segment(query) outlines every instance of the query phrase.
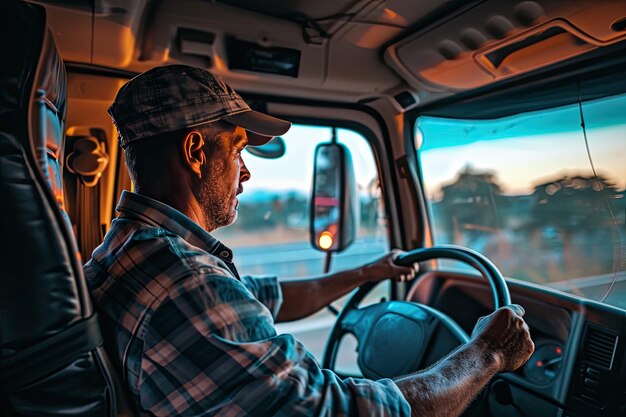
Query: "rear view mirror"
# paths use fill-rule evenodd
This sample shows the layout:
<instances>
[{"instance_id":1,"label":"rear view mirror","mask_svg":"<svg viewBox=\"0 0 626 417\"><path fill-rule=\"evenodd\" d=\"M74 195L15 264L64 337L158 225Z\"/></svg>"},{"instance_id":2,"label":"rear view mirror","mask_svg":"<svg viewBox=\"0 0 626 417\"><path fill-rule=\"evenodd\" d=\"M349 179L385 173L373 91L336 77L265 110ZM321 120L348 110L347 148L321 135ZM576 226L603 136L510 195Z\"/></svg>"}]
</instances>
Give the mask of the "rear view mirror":
<instances>
[{"instance_id":1,"label":"rear view mirror","mask_svg":"<svg viewBox=\"0 0 626 417\"><path fill-rule=\"evenodd\" d=\"M339 252L347 248L355 239L359 215L359 204L353 165L350 153L344 145L336 143L325 143L317 146L315 153L313 185L313 193L311 201L310 240L314 248L327 252Z\"/></svg>"}]
</instances>

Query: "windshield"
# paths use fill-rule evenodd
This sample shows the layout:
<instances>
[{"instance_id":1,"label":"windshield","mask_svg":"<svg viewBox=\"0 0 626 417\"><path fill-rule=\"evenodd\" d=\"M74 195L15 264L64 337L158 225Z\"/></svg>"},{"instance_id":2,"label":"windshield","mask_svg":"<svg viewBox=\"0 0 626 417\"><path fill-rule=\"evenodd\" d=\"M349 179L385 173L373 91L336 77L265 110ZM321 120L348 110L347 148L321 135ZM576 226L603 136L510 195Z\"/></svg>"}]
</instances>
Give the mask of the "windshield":
<instances>
[{"instance_id":1,"label":"windshield","mask_svg":"<svg viewBox=\"0 0 626 417\"><path fill-rule=\"evenodd\" d=\"M488 256L506 276L544 285L626 308L625 236L626 136L626 94L590 102L492 120L461 120L426 117L417 118L416 126L421 172L429 207L433 238L436 244L455 244L470 247ZM448 266L457 268L462 266L445 262ZM586 130L581 128L581 112Z\"/></svg>"}]
</instances>

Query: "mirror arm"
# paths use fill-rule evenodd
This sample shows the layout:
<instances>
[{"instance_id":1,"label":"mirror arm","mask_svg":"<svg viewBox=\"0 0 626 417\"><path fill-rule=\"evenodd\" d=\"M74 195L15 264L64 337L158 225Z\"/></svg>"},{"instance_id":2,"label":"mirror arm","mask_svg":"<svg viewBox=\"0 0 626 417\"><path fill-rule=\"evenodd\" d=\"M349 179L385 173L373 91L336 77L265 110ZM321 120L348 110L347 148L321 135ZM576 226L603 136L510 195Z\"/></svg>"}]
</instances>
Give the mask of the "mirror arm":
<instances>
[{"instance_id":1,"label":"mirror arm","mask_svg":"<svg viewBox=\"0 0 626 417\"><path fill-rule=\"evenodd\" d=\"M328 274L331 268L333 253L332 251L328 250L326 253L323 272L324 274Z\"/></svg>"}]
</instances>

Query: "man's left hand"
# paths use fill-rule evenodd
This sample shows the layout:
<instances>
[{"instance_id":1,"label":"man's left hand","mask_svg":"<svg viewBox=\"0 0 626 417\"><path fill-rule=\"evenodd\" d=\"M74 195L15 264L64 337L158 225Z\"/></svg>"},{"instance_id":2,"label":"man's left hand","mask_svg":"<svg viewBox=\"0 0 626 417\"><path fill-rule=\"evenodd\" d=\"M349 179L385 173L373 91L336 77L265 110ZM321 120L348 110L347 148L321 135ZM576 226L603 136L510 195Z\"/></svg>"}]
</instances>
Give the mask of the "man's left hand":
<instances>
[{"instance_id":1,"label":"man's left hand","mask_svg":"<svg viewBox=\"0 0 626 417\"><path fill-rule=\"evenodd\" d=\"M399 266L394 263L395 258L404 253L402 250L394 249L379 259L360 268L359 268L366 281L377 281L392 278L399 282L409 281L415 278L420 266L417 263L412 266Z\"/></svg>"}]
</instances>

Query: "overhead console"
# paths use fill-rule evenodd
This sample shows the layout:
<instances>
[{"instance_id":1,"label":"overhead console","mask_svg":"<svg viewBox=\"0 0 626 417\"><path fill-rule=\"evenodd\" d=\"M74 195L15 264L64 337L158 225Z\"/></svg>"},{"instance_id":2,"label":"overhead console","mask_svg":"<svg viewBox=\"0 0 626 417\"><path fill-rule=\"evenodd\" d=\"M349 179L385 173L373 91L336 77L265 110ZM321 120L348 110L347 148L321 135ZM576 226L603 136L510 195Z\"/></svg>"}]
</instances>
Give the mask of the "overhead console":
<instances>
[{"instance_id":1,"label":"overhead console","mask_svg":"<svg viewBox=\"0 0 626 417\"><path fill-rule=\"evenodd\" d=\"M423 103L439 96L477 88L508 78L553 65L626 39L626 1L578 1L570 0L504 1L486 0L460 11L446 21L420 31L389 46L385 53L386 62L401 75L407 82L418 90L426 93L421 97Z\"/></svg>"},{"instance_id":2,"label":"overhead console","mask_svg":"<svg viewBox=\"0 0 626 417\"><path fill-rule=\"evenodd\" d=\"M295 2L288 0L257 2L238 0L94 0L89 1L55 0L30 0L43 4L47 10L49 22L64 60L77 66L89 65L138 73L159 65L182 63L207 68L224 77L235 89L252 93L271 94L348 102L356 102L405 93L394 100L403 110L415 103L403 82L396 73L381 61L380 49L417 20L446 6L446 0L435 0L418 5L410 0L395 1L390 5L383 1L345 1Z\"/></svg>"}]
</instances>

